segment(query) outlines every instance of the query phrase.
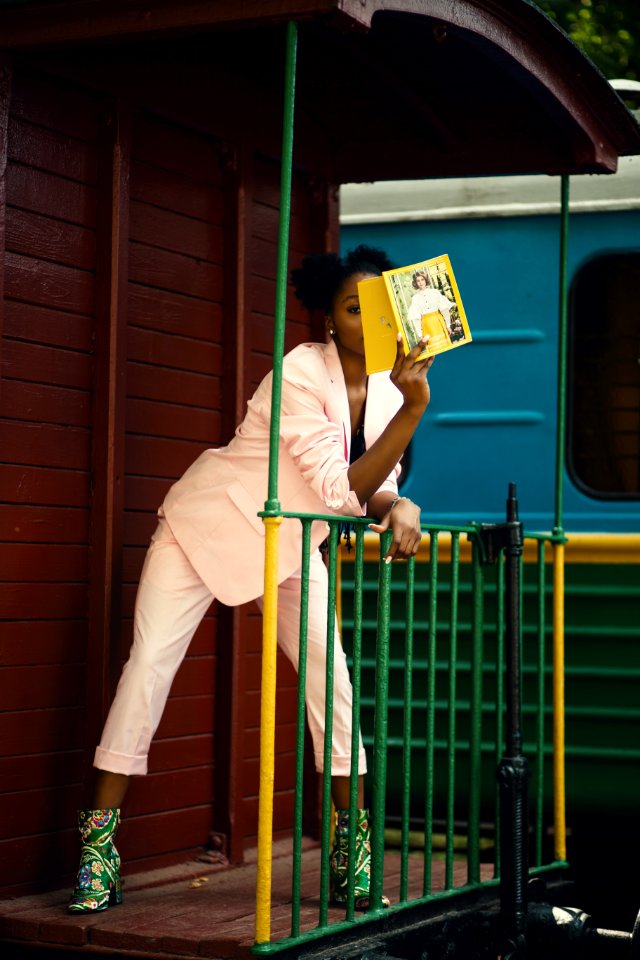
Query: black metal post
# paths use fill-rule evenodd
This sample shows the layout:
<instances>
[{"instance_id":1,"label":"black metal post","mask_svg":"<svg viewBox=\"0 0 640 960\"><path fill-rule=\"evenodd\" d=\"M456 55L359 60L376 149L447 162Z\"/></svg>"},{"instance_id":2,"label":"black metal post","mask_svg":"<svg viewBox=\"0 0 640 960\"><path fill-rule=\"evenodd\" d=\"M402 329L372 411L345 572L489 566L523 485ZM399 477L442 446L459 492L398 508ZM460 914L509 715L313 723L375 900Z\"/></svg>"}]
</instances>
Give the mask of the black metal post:
<instances>
[{"instance_id":1,"label":"black metal post","mask_svg":"<svg viewBox=\"0 0 640 960\"><path fill-rule=\"evenodd\" d=\"M546 902L533 903L529 909L527 901L528 869L528 762L522 751L522 680L521 657L521 561L523 550L523 528L518 519L518 508L515 483L510 483L506 509L506 524L477 524L477 535L483 563L492 564L500 561L502 550L505 557L505 699L506 705L504 753L497 769L500 797L500 880L501 960L523 960L527 952L527 938L536 956L601 957L627 956L631 960L640 960L640 911L637 917L633 932L597 928L591 917L578 908L552 906Z\"/></svg>"},{"instance_id":2,"label":"black metal post","mask_svg":"<svg viewBox=\"0 0 640 960\"><path fill-rule=\"evenodd\" d=\"M506 705L504 753L497 769L500 798L500 877L501 923L504 938L502 956L506 960L525 957L526 945L528 862L528 763L522 752L521 705L521 626L520 607L521 585L521 561L523 550L523 528L518 518L518 508L515 484L510 482L506 508L506 522L499 524L478 524L478 534L484 563L493 564L501 560L502 550L505 557L505 701Z\"/></svg>"},{"instance_id":3,"label":"black metal post","mask_svg":"<svg viewBox=\"0 0 640 960\"><path fill-rule=\"evenodd\" d=\"M528 856L528 763L522 752L521 627L520 607L521 577L521 560L523 549L523 528L518 519L518 508L515 484L510 483L507 504L507 523L505 552L505 595L506 661L505 682L506 688L505 751L497 770L501 808L501 848L500 861L502 925L506 940L506 957L524 957L526 949Z\"/></svg>"}]
</instances>

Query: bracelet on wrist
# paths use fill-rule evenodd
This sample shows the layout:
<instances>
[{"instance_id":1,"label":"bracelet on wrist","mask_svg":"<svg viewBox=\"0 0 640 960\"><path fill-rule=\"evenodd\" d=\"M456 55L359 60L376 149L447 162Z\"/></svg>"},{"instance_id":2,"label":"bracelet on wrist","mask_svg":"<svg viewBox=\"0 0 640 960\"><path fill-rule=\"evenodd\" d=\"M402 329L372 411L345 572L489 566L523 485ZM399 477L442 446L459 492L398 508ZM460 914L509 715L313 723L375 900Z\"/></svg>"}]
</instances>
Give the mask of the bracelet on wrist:
<instances>
[{"instance_id":1,"label":"bracelet on wrist","mask_svg":"<svg viewBox=\"0 0 640 960\"><path fill-rule=\"evenodd\" d=\"M397 496L391 503L388 509L388 513L396 506L398 502L403 501L412 502L409 497L403 496Z\"/></svg>"}]
</instances>

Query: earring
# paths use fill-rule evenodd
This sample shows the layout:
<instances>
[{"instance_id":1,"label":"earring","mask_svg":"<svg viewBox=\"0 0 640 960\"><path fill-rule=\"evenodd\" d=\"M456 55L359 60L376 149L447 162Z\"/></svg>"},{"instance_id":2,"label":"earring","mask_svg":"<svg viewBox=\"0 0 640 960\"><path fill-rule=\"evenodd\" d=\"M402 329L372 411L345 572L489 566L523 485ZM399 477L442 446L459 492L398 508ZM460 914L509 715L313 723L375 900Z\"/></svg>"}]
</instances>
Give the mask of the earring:
<instances>
[{"instance_id":1,"label":"earring","mask_svg":"<svg viewBox=\"0 0 640 960\"><path fill-rule=\"evenodd\" d=\"M329 316L325 316L325 320L327 328L327 330L330 335L334 335L335 333L335 328Z\"/></svg>"},{"instance_id":2,"label":"earring","mask_svg":"<svg viewBox=\"0 0 640 960\"><path fill-rule=\"evenodd\" d=\"M334 335L335 333L335 329L332 324L330 327L329 325L328 331L330 335Z\"/></svg>"}]
</instances>

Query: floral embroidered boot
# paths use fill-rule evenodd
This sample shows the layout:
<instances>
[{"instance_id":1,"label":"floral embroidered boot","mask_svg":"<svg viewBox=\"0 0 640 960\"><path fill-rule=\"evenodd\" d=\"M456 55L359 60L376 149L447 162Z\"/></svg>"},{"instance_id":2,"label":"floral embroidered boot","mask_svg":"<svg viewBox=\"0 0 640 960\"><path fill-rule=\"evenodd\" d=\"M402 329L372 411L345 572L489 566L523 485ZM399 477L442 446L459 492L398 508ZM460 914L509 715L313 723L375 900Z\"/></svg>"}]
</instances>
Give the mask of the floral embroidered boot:
<instances>
[{"instance_id":1,"label":"floral embroidered boot","mask_svg":"<svg viewBox=\"0 0 640 960\"><path fill-rule=\"evenodd\" d=\"M120 857L113 842L120 820L120 811L116 809L104 809L100 810L82 810L78 812L78 824L82 842L80 866L74 891L67 910L72 913L80 913L105 910L112 903L118 904L122 902L120 874Z\"/></svg>"},{"instance_id":2,"label":"floral embroidered boot","mask_svg":"<svg viewBox=\"0 0 640 960\"><path fill-rule=\"evenodd\" d=\"M330 902L339 905L347 905L348 871L348 854L350 823L349 810L339 808L336 812L336 827L333 847L330 857L329 871L330 877ZM357 809L356 814L356 823L354 909L363 911L369 908L369 898L371 863L371 838L368 809ZM389 899L383 895L382 900L382 907L389 907Z\"/></svg>"}]
</instances>

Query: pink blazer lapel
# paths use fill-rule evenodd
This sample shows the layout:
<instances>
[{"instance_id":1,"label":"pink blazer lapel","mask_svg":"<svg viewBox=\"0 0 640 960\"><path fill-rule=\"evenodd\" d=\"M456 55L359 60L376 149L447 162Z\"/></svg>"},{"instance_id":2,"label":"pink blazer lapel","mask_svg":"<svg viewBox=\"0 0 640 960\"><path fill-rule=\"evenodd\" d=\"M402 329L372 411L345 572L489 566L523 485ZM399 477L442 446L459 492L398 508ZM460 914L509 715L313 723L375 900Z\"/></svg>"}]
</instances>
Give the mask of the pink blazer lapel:
<instances>
[{"instance_id":1,"label":"pink blazer lapel","mask_svg":"<svg viewBox=\"0 0 640 960\"><path fill-rule=\"evenodd\" d=\"M351 437L350 414L347 392L341 363L335 343L332 339L325 347L324 356L325 364L334 390L325 397L326 411L329 418L334 422L343 426L344 447L345 459L349 459Z\"/></svg>"},{"instance_id":2,"label":"pink blazer lapel","mask_svg":"<svg viewBox=\"0 0 640 960\"><path fill-rule=\"evenodd\" d=\"M388 371L369 375L365 416L365 442L368 449L378 438L402 404L402 395L390 380ZM349 460L351 437L351 426L349 405L344 376L335 342L331 340L324 349L324 360L333 388L325 399L327 415L336 423L342 423L345 448L345 458Z\"/></svg>"}]
</instances>

